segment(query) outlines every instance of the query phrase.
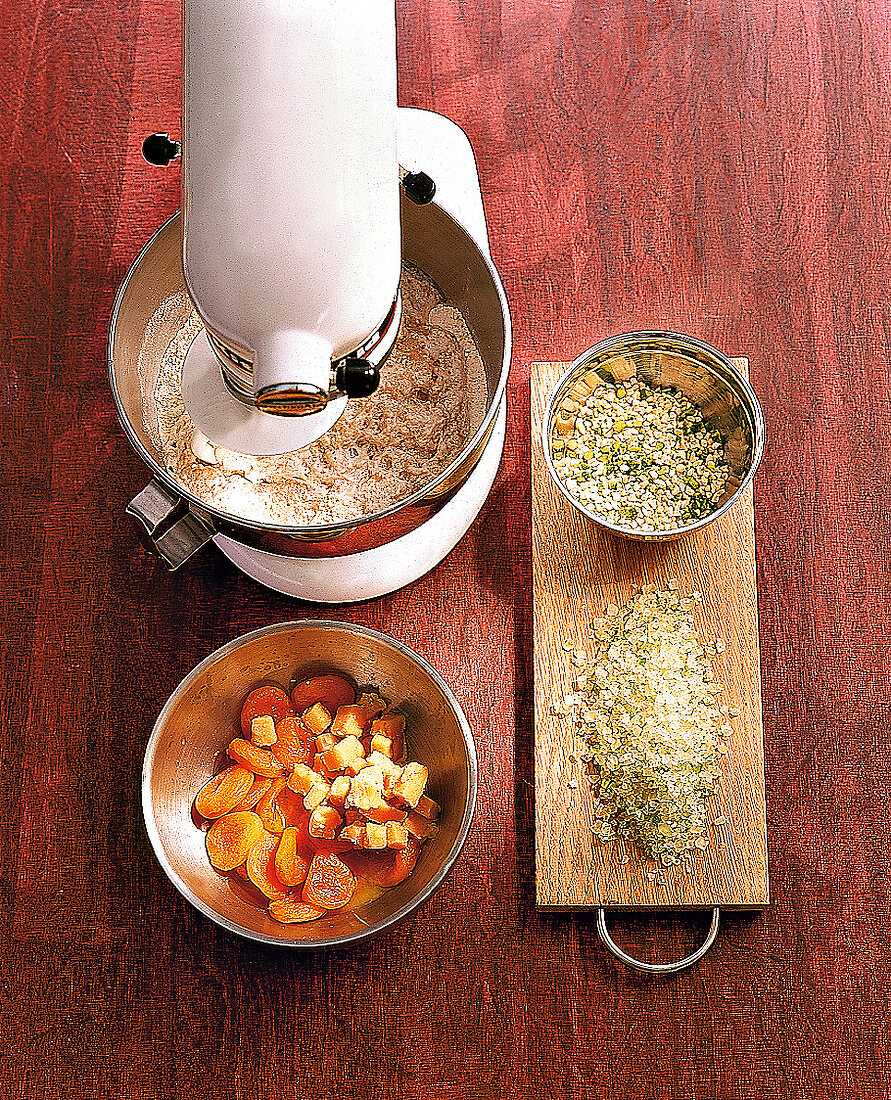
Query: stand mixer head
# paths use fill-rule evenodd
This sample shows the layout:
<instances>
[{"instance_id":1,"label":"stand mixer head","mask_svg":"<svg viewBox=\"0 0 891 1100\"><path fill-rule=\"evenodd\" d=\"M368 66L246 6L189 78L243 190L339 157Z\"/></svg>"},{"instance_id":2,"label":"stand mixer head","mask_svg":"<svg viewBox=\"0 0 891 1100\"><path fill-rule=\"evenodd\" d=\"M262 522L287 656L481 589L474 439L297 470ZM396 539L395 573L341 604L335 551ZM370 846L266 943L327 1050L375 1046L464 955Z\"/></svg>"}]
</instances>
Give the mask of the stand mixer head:
<instances>
[{"instance_id":1,"label":"stand mixer head","mask_svg":"<svg viewBox=\"0 0 891 1100\"><path fill-rule=\"evenodd\" d=\"M213 443L244 454L273 455L295 450L324 435L344 411L348 397L365 397L377 387L379 365L392 346L399 328L401 253L399 178L396 148L396 49L394 0L185 0L183 125L183 265L186 287L207 330L195 339L183 366L183 400L194 423Z\"/></svg>"}]
</instances>

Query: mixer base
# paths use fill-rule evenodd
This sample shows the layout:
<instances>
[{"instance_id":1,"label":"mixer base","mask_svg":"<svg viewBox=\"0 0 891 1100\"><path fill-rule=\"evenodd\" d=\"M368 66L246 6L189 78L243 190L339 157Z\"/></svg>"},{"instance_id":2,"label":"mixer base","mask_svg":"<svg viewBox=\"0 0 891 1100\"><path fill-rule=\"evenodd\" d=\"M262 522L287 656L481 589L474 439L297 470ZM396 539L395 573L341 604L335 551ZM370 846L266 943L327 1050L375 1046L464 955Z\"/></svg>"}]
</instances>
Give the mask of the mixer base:
<instances>
[{"instance_id":1,"label":"mixer base","mask_svg":"<svg viewBox=\"0 0 891 1100\"><path fill-rule=\"evenodd\" d=\"M278 555L248 547L225 535L217 534L213 540L226 557L241 571L263 585L279 593L310 602L328 604L354 603L380 597L412 583L434 568L461 540L481 510L491 490L499 467L504 445L506 415L504 398L493 426L492 435L471 475L451 500L423 525L406 535L379 548L341 557L312 559Z\"/></svg>"}]
</instances>

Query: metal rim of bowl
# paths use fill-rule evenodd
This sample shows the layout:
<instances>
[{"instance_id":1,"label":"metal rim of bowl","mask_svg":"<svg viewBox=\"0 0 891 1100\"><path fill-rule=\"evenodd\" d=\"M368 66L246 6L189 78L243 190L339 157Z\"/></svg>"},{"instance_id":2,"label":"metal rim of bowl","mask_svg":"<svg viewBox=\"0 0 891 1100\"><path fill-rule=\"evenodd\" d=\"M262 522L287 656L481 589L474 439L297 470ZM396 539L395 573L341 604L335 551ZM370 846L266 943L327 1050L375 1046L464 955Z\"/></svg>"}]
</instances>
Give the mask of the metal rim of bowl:
<instances>
[{"instance_id":1,"label":"metal rim of bowl","mask_svg":"<svg viewBox=\"0 0 891 1100\"><path fill-rule=\"evenodd\" d=\"M669 331L650 330L622 334L602 340L578 356L559 379L547 402L541 426L540 440L551 479L562 494L575 508L594 523L617 534L639 540L673 539L695 531L714 521L730 509L752 481L763 456L766 436L764 416L760 403L750 383L720 350L700 339ZM690 524L671 529L639 529L613 524L585 506L569 491L556 471L551 453L550 440L555 407L577 372L602 353L613 349L617 355L629 352L634 344L645 344L656 340L670 340L686 346L716 359L744 394L748 403L744 406L752 431L752 459L747 473L731 497L719 508Z\"/></svg>"},{"instance_id":2,"label":"metal rim of bowl","mask_svg":"<svg viewBox=\"0 0 891 1100\"><path fill-rule=\"evenodd\" d=\"M491 430L506 389L512 350L512 329L506 293L499 274L490 256L474 242L478 253L491 279L501 306L504 323L504 345L501 370L482 423L452 463L436 477L411 494L374 514L340 522L314 526L295 526L260 522L227 512L200 499L178 482L163 464L146 449L126 415L115 375L113 350L119 314L128 287L144 257L149 254L158 239L171 223L182 217L178 210L154 232L135 258L116 294L112 311L107 344L107 371L118 418L130 444L142 461L169 490L187 502L194 511L207 514L222 522L261 532L267 531L288 536L295 533L312 532L313 541L339 537L345 531L378 521L421 502L454 474L479 445ZM450 220L469 238L469 232L455 218L433 201L442 216Z\"/></svg>"},{"instance_id":3,"label":"metal rim of bowl","mask_svg":"<svg viewBox=\"0 0 891 1100\"><path fill-rule=\"evenodd\" d=\"M143 817L153 851L168 879L186 900L217 925L238 936L273 947L319 949L348 946L396 926L427 901L440 886L456 861L468 837L475 811L478 783L478 760L471 729L461 706L442 676L422 657L410 648L392 637L361 625L333 620L302 619L274 624L243 634L215 650L190 670L169 696L155 722L143 758L141 793ZM468 795L461 826L448 856L423 891L382 922L350 934L323 940L285 940L250 931L223 917L194 894L179 877L167 857L154 817L151 784L151 763L167 717L194 680L209 667L251 640L277 633L305 627L352 631L384 642L418 665L438 687L454 712L464 740L468 759Z\"/></svg>"}]
</instances>

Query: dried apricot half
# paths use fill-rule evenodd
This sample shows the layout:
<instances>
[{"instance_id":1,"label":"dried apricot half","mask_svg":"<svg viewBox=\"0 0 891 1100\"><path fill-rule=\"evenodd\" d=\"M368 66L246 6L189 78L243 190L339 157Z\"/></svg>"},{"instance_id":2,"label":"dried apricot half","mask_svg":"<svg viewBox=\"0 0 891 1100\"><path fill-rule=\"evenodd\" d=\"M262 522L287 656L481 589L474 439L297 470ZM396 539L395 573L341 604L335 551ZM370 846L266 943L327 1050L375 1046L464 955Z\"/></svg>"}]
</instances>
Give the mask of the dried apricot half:
<instances>
[{"instance_id":1,"label":"dried apricot half","mask_svg":"<svg viewBox=\"0 0 891 1100\"><path fill-rule=\"evenodd\" d=\"M318 852L312 859L302 893L302 900L311 905L315 905L325 909L337 909L345 905L351 899L356 883L356 878L350 869L332 852Z\"/></svg>"},{"instance_id":2,"label":"dried apricot half","mask_svg":"<svg viewBox=\"0 0 891 1100\"><path fill-rule=\"evenodd\" d=\"M197 812L206 819L218 818L232 811L250 791L254 781L254 774L242 766L234 765L215 776L204 785L196 797L194 805Z\"/></svg>"},{"instance_id":3,"label":"dried apricot half","mask_svg":"<svg viewBox=\"0 0 891 1100\"><path fill-rule=\"evenodd\" d=\"M299 892L279 898L272 899L268 907L270 916L281 923L294 923L312 921L324 915L325 910L314 905L303 902Z\"/></svg>"},{"instance_id":4,"label":"dried apricot half","mask_svg":"<svg viewBox=\"0 0 891 1100\"><path fill-rule=\"evenodd\" d=\"M289 827L282 834L275 855L275 870L278 877L284 885L292 887L302 884L306 879L309 867L309 861L301 855L298 847L299 837L299 832L297 828Z\"/></svg>"},{"instance_id":5,"label":"dried apricot half","mask_svg":"<svg viewBox=\"0 0 891 1100\"><path fill-rule=\"evenodd\" d=\"M252 848L260 839L265 831L261 819L251 811L237 811L221 817L214 821L206 835L206 848L211 864L219 870L224 871L234 870L244 864Z\"/></svg>"},{"instance_id":6,"label":"dried apricot half","mask_svg":"<svg viewBox=\"0 0 891 1100\"><path fill-rule=\"evenodd\" d=\"M276 758L290 771L298 764L310 764L313 753L311 742L311 733L299 721L295 716L289 715L279 721L275 728L277 738L273 751Z\"/></svg>"},{"instance_id":7,"label":"dried apricot half","mask_svg":"<svg viewBox=\"0 0 891 1100\"><path fill-rule=\"evenodd\" d=\"M230 743L228 749L228 755L235 761L257 775L270 778L274 778L284 774L285 768L269 750L261 748L242 738L235 738Z\"/></svg>"},{"instance_id":8,"label":"dried apricot half","mask_svg":"<svg viewBox=\"0 0 891 1100\"><path fill-rule=\"evenodd\" d=\"M275 870L275 856L279 841L276 835L266 832L259 839L251 849L246 859L245 868L251 882L268 898L273 899L287 895L287 886L280 881Z\"/></svg>"},{"instance_id":9,"label":"dried apricot half","mask_svg":"<svg viewBox=\"0 0 891 1100\"><path fill-rule=\"evenodd\" d=\"M316 703L322 703L331 715L341 706L354 703L356 696L353 688L345 678L335 675L323 675L306 680L295 686L291 693L291 702L297 714L302 714Z\"/></svg>"}]
</instances>

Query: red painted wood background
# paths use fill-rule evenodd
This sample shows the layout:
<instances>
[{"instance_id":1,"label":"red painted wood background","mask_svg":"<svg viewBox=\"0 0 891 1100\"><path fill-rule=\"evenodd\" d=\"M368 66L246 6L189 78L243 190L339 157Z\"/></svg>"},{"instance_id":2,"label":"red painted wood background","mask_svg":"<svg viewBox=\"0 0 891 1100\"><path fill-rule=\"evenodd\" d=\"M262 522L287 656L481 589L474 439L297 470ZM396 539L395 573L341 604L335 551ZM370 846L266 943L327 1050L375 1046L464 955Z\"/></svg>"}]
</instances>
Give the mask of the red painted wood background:
<instances>
[{"instance_id":1,"label":"red painted wood background","mask_svg":"<svg viewBox=\"0 0 891 1100\"><path fill-rule=\"evenodd\" d=\"M467 130L477 152L495 259L505 280L516 330L507 455L491 501L465 541L432 575L389 598L332 613L388 632L422 652L453 684L477 736L482 782L476 824L459 863L431 903L392 935L353 950L305 956L260 949L229 937L191 909L170 887L148 848L137 795L142 752L157 710L182 675L219 644L250 628L316 611L260 589L212 552L171 577L141 546L123 507L148 478L120 431L105 376L105 339L113 295L143 241L178 205L178 171L149 168L138 152L145 133L178 129L180 8L176 0L7 0L0 10L0 207L3 249L0 325L3 482L0 797L0 1093L16 1100L38 1098L514 1098L872 1098L889 1096L888 1042L889 618L891 247L891 2L887 0L398 0L401 101L447 113ZM755 485L773 906L762 914L729 918L715 950L695 969L670 980L644 980L605 957L588 917L537 915L533 904L527 391L530 361L567 359L606 334L654 325L691 333L748 358L769 424L769 451ZM650 960L687 949L701 930L668 919L622 923L618 934Z\"/></svg>"}]
</instances>

